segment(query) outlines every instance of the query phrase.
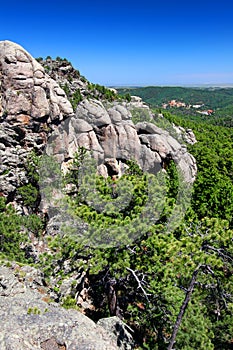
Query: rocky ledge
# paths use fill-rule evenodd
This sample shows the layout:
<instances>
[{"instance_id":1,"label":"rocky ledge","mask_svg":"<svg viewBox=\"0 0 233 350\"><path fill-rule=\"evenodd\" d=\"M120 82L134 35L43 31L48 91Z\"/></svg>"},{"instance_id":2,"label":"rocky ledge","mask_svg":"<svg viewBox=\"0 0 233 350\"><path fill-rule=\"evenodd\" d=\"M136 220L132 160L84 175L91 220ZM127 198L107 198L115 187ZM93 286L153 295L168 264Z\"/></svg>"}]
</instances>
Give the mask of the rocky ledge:
<instances>
[{"instance_id":1,"label":"rocky ledge","mask_svg":"<svg viewBox=\"0 0 233 350\"><path fill-rule=\"evenodd\" d=\"M25 266L22 268L16 265L12 268L0 267L0 314L1 322L0 345L1 350L78 350L104 350L127 349L133 349L132 337L121 320L116 317L100 320L98 325L81 313L72 309L66 310L50 300L43 283L43 279L40 273L34 268Z\"/></svg>"}]
</instances>

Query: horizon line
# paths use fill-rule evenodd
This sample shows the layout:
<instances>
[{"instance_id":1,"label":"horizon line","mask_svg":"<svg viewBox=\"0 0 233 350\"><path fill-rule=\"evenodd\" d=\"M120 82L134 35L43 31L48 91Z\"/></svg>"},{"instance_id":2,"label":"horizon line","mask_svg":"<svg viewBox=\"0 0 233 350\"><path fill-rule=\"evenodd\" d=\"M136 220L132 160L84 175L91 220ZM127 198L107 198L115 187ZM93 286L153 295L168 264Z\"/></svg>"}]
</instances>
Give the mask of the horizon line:
<instances>
[{"instance_id":1,"label":"horizon line","mask_svg":"<svg viewBox=\"0 0 233 350\"><path fill-rule=\"evenodd\" d=\"M189 83L191 84L154 84L156 85L150 84L107 84L104 86L114 88L132 88L151 87L217 87L221 88L226 87L232 87L233 89L233 83L203 83L195 84Z\"/></svg>"}]
</instances>

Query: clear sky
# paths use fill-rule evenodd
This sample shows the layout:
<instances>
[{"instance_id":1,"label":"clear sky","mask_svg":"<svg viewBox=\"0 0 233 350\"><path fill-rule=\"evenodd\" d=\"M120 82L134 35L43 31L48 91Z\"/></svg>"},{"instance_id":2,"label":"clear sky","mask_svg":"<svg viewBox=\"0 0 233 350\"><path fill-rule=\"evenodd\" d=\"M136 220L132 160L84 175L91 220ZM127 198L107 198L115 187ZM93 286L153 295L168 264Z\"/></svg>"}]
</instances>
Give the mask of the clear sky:
<instances>
[{"instance_id":1,"label":"clear sky","mask_svg":"<svg viewBox=\"0 0 233 350\"><path fill-rule=\"evenodd\" d=\"M107 85L161 85L208 84L233 83L233 3L225 0L188 0L184 1L160 0L133 0L104 0L94 1L82 0L32 1L13 0L1 2L0 13L0 40L11 40L21 45L35 57L58 56L69 59L78 70L92 82Z\"/></svg>"}]
</instances>

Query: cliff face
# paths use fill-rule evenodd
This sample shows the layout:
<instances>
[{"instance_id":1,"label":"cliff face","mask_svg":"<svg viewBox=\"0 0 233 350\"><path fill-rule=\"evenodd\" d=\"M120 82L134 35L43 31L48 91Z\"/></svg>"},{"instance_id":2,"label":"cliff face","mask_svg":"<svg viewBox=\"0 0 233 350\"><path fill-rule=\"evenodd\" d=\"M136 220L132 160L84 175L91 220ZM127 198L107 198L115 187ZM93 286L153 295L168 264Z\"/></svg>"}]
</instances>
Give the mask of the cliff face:
<instances>
[{"instance_id":1,"label":"cliff face","mask_svg":"<svg viewBox=\"0 0 233 350\"><path fill-rule=\"evenodd\" d=\"M37 62L30 54L17 44L4 40L0 45L0 121L0 164L0 192L17 206L19 202L17 195L17 188L29 182L24 167L27 156L33 150L40 154L47 144L51 144L50 140L53 140L54 153L64 163L72 158L78 147L84 147L93 151L94 156L98 161L100 174L106 176L113 171L120 176L127 159L135 159L144 171L156 172L166 165L167 160L172 158L183 173L186 181L192 183L196 173L196 164L192 156L187 152L186 147L179 142L183 138L177 133L176 139L166 130L162 129L155 125L156 118L146 105L137 98L133 98L131 102L105 101L101 95L102 100L92 99L99 92L92 89L92 96L88 88L88 84L79 74L75 74L69 63L60 63L53 69L52 61L47 71L58 80L61 86L69 86L69 91L74 92L78 85L81 92L81 99L75 112L64 91L45 71L44 67ZM135 114L140 115L141 122L134 124L132 120ZM146 115L153 123L143 121L144 115ZM115 170L111 170L110 164L114 164ZM85 93L89 98L85 99Z\"/></svg>"},{"instance_id":2,"label":"cliff face","mask_svg":"<svg viewBox=\"0 0 233 350\"><path fill-rule=\"evenodd\" d=\"M0 191L4 197L6 195L8 201L15 202L15 206L18 206L17 188L29 182L25 172L25 164L28 154L33 151L40 152L47 140L48 128L52 129L64 119L73 115L73 109L64 92L55 81L45 74L44 68L21 47L15 43L4 41L0 43L0 151Z\"/></svg>"}]
</instances>

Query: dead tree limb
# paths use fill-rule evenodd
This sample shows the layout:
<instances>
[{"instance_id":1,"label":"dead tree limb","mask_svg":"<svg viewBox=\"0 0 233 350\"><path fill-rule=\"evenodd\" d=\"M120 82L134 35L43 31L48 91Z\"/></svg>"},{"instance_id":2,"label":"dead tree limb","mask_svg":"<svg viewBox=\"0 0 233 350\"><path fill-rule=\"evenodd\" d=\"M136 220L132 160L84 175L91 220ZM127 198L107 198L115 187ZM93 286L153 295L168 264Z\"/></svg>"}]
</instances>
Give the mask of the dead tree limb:
<instances>
[{"instance_id":1,"label":"dead tree limb","mask_svg":"<svg viewBox=\"0 0 233 350\"><path fill-rule=\"evenodd\" d=\"M186 291L185 299L184 300L180 309L180 311L177 317L169 343L167 350L172 350L176 339L177 334L183 318L184 314L189 302L194 289L198 273L200 269L201 265L200 264L194 272L193 272L191 280L188 288Z\"/></svg>"},{"instance_id":2,"label":"dead tree limb","mask_svg":"<svg viewBox=\"0 0 233 350\"><path fill-rule=\"evenodd\" d=\"M149 304L148 292L147 294L144 288L143 289L142 283L137 276L135 272L135 271L130 268L126 268L127 270L131 272L131 273L134 277L136 280L138 284L138 288L140 288L141 289L143 293L146 298L146 299Z\"/></svg>"}]
</instances>

